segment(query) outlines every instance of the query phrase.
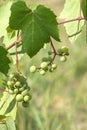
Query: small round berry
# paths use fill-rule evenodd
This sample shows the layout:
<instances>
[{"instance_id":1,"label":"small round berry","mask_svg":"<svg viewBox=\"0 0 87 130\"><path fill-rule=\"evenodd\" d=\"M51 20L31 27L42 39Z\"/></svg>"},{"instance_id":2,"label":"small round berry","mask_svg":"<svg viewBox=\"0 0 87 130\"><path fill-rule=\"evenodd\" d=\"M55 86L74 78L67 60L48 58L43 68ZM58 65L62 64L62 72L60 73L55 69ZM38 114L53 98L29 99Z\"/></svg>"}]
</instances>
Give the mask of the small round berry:
<instances>
[{"instance_id":1,"label":"small round berry","mask_svg":"<svg viewBox=\"0 0 87 130\"><path fill-rule=\"evenodd\" d=\"M7 84L9 87L14 87L14 82L12 81L8 81Z\"/></svg>"},{"instance_id":2,"label":"small round berry","mask_svg":"<svg viewBox=\"0 0 87 130\"><path fill-rule=\"evenodd\" d=\"M25 97L24 95L24 101L27 102L31 99L30 98L27 94Z\"/></svg>"},{"instance_id":3,"label":"small round berry","mask_svg":"<svg viewBox=\"0 0 87 130\"><path fill-rule=\"evenodd\" d=\"M28 94L29 90L27 89L24 90L24 92L23 90L21 94L24 96Z\"/></svg>"},{"instance_id":4,"label":"small round berry","mask_svg":"<svg viewBox=\"0 0 87 130\"><path fill-rule=\"evenodd\" d=\"M14 94L14 91L10 89L9 88L9 93L12 94Z\"/></svg>"},{"instance_id":5,"label":"small round berry","mask_svg":"<svg viewBox=\"0 0 87 130\"><path fill-rule=\"evenodd\" d=\"M68 53L69 50L68 49L66 46L62 46L61 49L63 53Z\"/></svg>"},{"instance_id":6,"label":"small round berry","mask_svg":"<svg viewBox=\"0 0 87 130\"><path fill-rule=\"evenodd\" d=\"M55 70L52 68L53 67L49 68L49 72L53 72Z\"/></svg>"},{"instance_id":7,"label":"small round berry","mask_svg":"<svg viewBox=\"0 0 87 130\"><path fill-rule=\"evenodd\" d=\"M36 72L36 65L35 67L34 65L30 67L30 72L32 73Z\"/></svg>"},{"instance_id":8,"label":"small round berry","mask_svg":"<svg viewBox=\"0 0 87 130\"><path fill-rule=\"evenodd\" d=\"M57 66L54 62L51 67L54 69L58 68L57 67Z\"/></svg>"},{"instance_id":9,"label":"small round berry","mask_svg":"<svg viewBox=\"0 0 87 130\"><path fill-rule=\"evenodd\" d=\"M68 59L67 58L66 56L62 56L61 58L60 56L60 61L63 62L64 62Z\"/></svg>"},{"instance_id":10,"label":"small round berry","mask_svg":"<svg viewBox=\"0 0 87 130\"><path fill-rule=\"evenodd\" d=\"M22 105L24 107L28 107L29 106L29 102L24 102L23 100Z\"/></svg>"},{"instance_id":11,"label":"small round berry","mask_svg":"<svg viewBox=\"0 0 87 130\"><path fill-rule=\"evenodd\" d=\"M47 62L48 60L48 58L47 57L43 57L42 60L42 62Z\"/></svg>"},{"instance_id":12,"label":"small round berry","mask_svg":"<svg viewBox=\"0 0 87 130\"><path fill-rule=\"evenodd\" d=\"M14 78L14 74L10 74L9 77L10 81L11 80Z\"/></svg>"},{"instance_id":13,"label":"small round berry","mask_svg":"<svg viewBox=\"0 0 87 130\"><path fill-rule=\"evenodd\" d=\"M26 89L22 86L23 87L19 88L19 92L20 90L21 92L25 90Z\"/></svg>"},{"instance_id":14,"label":"small round berry","mask_svg":"<svg viewBox=\"0 0 87 130\"><path fill-rule=\"evenodd\" d=\"M52 59L53 58L49 56L47 57L48 61L51 61Z\"/></svg>"},{"instance_id":15,"label":"small round berry","mask_svg":"<svg viewBox=\"0 0 87 130\"><path fill-rule=\"evenodd\" d=\"M16 87L20 87L21 85L21 84L18 80L15 84Z\"/></svg>"},{"instance_id":16,"label":"small round berry","mask_svg":"<svg viewBox=\"0 0 87 130\"><path fill-rule=\"evenodd\" d=\"M51 51L52 50L48 51L48 55L52 55L54 53Z\"/></svg>"},{"instance_id":17,"label":"small round berry","mask_svg":"<svg viewBox=\"0 0 87 130\"><path fill-rule=\"evenodd\" d=\"M62 49L60 47L57 51L58 54L61 55L63 54Z\"/></svg>"},{"instance_id":18,"label":"small round berry","mask_svg":"<svg viewBox=\"0 0 87 130\"><path fill-rule=\"evenodd\" d=\"M22 94L18 94L16 97L16 101L20 102L23 101L23 95Z\"/></svg>"},{"instance_id":19,"label":"small round berry","mask_svg":"<svg viewBox=\"0 0 87 130\"><path fill-rule=\"evenodd\" d=\"M43 75L47 74L46 73L46 71L44 70L40 70L40 74Z\"/></svg>"},{"instance_id":20,"label":"small round berry","mask_svg":"<svg viewBox=\"0 0 87 130\"><path fill-rule=\"evenodd\" d=\"M16 87L14 90L15 95L16 94L18 93L18 89Z\"/></svg>"},{"instance_id":21,"label":"small round berry","mask_svg":"<svg viewBox=\"0 0 87 130\"><path fill-rule=\"evenodd\" d=\"M48 64L46 63L48 62L42 62L40 66L42 69L46 68Z\"/></svg>"}]
</instances>

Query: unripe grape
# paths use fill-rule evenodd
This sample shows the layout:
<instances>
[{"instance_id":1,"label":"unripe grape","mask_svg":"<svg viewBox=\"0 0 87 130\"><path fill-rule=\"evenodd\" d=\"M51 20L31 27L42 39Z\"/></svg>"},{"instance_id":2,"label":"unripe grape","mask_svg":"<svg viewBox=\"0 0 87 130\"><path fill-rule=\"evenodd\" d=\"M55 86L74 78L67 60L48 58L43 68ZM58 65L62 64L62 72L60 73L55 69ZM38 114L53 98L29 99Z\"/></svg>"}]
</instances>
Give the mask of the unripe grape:
<instances>
[{"instance_id":1,"label":"unripe grape","mask_svg":"<svg viewBox=\"0 0 87 130\"><path fill-rule=\"evenodd\" d=\"M53 52L50 50L49 52L48 50L48 55L52 55Z\"/></svg>"},{"instance_id":2,"label":"unripe grape","mask_svg":"<svg viewBox=\"0 0 87 130\"><path fill-rule=\"evenodd\" d=\"M14 87L14 82L12 81L8 81L7 84L9 87Z\"/></svg>"},{"instance_id":3,"label":"unripe grape","mask_svg":"<svg viewBox=\"0 0 87 130\"><path fill-rule=\"evenodd\" d=\"M51 67L54 69L58 68L57 67L57 66L54 62Z\"/></svg>"},{"instance_id":4,"label":"unripe grape","mask_svg":"<svg viewBox=\"0 0 87 130\"><path fill-rule=\"evenodd\" d=\"M22 86L23 87L19 88L19 91L24 91L25 88Z\"/></svg>"},{"instance_id":5,"label":"unripe grape","mask_svg":"<svg viewBox=\"0 0 87 130\"><path fill-rule=\"evenodd\" d=\"M9 93L12 94L14 94L14 91L10 89L9 88Z\"/></svg>"},{"instance_id":6,"label":"unripe grape","mask_svg":"<svg viewBox=\"0 0 87 130\"><path fill-rule=\"evenodd\" d=\"M46 71L44 70L40 70L40 74L43 75L45 75Z\"/></svg>"},{"instance_id":7,"label":"unripe grape","mask_svg":"<svg viewBox=\"0 0 87 130\"><path fill-rule=\"evenodd\" d=\"M23 95L22 94L18 94L16 97L16 101L20 102L23 101Z\"/></svg>"},{"instance_id":8,"label":"unripe grape","mask_svg":"<svg viewBox=\"0 0 87 130\"><path fill-rule=\"evenodd\" d=\"M49 56L48 58L47 56L48 61L51 61L52 59L53 58Z\"/></svg>"},{"instance_id":9,"label":"unripe grape","mask_svg":"<svg viewBox=\"0 0 87 130\"><path fill-rule=\"evenodd\" d=\"M42 60L43 62L47 62L48 60L48 58L47 57L43 57Z\"/></svg>"},{"instance_id":10,"label":"unripe grape","mask_svg":"<svg viewBox=\"0 0 87 130\"><path fill-rule=\"evenodd\" d=\"M10 74L9 77L10 81L11 80L14 78L14 74Z\"/></svg>"},{"instance_id":11,"label":"unripe grape","mask_svg":"<svg viewBox=\"0 0 87 130\"><path fill-rule=\"evenodd\" d=\"M21 92L23 93L20 93L24 96L28 94L29 90L27 89Z\"/></svg>"},{"instance_id":12,"label":"unripe grape","mask_svg":"<svg viewBox=\"0 0 87 130\"><path fill-rule=\"evenodd\" d=\"M24 101L27 102L31 99L30 98L27 94L25 97L24 95Z\"/></svg>"},{"instance_id":13,"label":"unripe grape","mask_svg":"<svg viewBox=\"0 0 87 130\"><path fill-rule=\"evenodd\" d=\"M35 67L34 65L30 67L30 72L32 73L36 72L36 65Z\"/></svg>"},{"instance_id":14,"label":"unripe grape","mask_svg":"<svg viewBox=\"0 0 87 130\"><path fill-rule=\"evenodd\" d=\"M49 72L53 72L55 70L52 68L53 67L49 68Z\"/></svg>"},{"instance_id":15,"label":"unripe grape","mask_svg":"<svg viewBox=\"0 0 87 130\"><path fill-rule=\"evenodd\" d=\"M18 89L16 87L14 90L15 95L16 94L18 93Z\"/></svg>"},{"instance_id":16,"label":"unripe grape","mask_svg":"<svg viewBox=\"0 0 87 130\"><path fill-rule=\"evenodd\" d=\"M28 107L29 106L29 102L24 102L23 100L22 105L24 107Z\"/></svg>"},{"instance_id":17,"label":"unripe grape","mask_svg":"<svg viewBox=\"0 0 87 130\"><path fill-rule=\"evenodd\" d=\"M63 62L64 62L68 59L67 58L66 56L62 56L61 58L60 56L60 61Z\"/></svg>"},{"instance_id":18,"label":"unripe grape","mask_svg":"<svg viewBox=\"0 0 87 130\"><path fill-rule=\"evenodd\" d=\"M48 64L46 63L48 62L42 62L40 66L42 69L46 68Z\"/></svg>"},{"instance_id":19,"label":"unripe grape","mask_svg":"<svg viewBox=\"0 0 87 130\"><path fill-rule=\"evenodd\" d=\"M20 87L21 85L21 84L18 80L15 84L16 87Z\"/></svg>"},{"instance_id":20,"label":"unripe grape","mask_svg":"<svg viewBox=\"0 0 87 130\"><path fill-rule=\"evenodd\" d=\"M62 46L61 49L63 53L68 53L69 50L68 49L66 46Z\"/></svg>"},{"instance_id":21,"label":"unripe grape","mask_svg":"<svg viewBox=\"0 0 87 130\"><path fill-rule=\"evenodd\" d=\"M61 48L60 47L57 51L59 55L62 55L63 53Z\"/></svg>"}]
</instances>

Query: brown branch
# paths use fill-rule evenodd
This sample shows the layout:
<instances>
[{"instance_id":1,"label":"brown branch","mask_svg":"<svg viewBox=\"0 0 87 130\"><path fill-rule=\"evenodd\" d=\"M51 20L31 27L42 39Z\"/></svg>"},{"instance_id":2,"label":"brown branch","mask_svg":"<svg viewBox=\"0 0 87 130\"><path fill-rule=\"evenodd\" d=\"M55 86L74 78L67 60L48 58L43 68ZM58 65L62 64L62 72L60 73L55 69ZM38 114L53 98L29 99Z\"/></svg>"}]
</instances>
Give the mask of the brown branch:
<instances>
[{"instance_id":1,"label":"brown branch","mask_svg":"<svg viewBox=\"0 0 87 130\"><path fill-rule=\"evenodd\" d=\"M48 65L52 64L56 57L56 55L58 55L55 48L51 39L50 37L50 43L53 50L53 54L54 54L52 59L49 63Z\"/></svg>"},{"instance_id":2,"label":"brown branch","mask_svg":"<svg viewBox=\"0 0 87 130\"><path fill-rule=\"evenodd\" d=\"M5 49L8 50L15 46L15 42L17 44L21 41L17 42L19 41L16 41L14 42Z\"/></svg>"},{"instance_id":3,"label":"brown branch","mask_svg":"<svg viewBox=\"0 0 87 130\"><path fill-rule=\"evenodd\" d=\"M76 18L64 21L58 23L58 25L65 24L71 22L77 21L86 20L82 17L77 17L79 18Z\"/></svg>"},{"instance_id":4,"label":"brown branch","mask_svg":"<svg viewBox=\"0 0 87 130\"><path fill-rule=\"evenodd\" d=\"M8 50L15 46L15 44L17 44L21 41L19 33L20 33L18 30L16 41L15 41L6 48L6 50Z\"/></svg>"}]
</instances>

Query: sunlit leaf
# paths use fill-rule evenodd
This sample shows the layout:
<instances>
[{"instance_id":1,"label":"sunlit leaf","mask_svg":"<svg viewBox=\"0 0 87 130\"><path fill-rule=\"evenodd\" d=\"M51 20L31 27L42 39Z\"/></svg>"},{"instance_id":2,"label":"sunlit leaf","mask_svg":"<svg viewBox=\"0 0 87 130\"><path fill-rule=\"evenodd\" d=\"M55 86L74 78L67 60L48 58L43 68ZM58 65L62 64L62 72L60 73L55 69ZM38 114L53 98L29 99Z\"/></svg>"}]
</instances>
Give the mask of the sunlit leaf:
<instances>
[{"instance_id":1,"label":"sunlit leaf","mask_svg":"<svg viewBox=\"0 0 87 130\"><path fill-rule=\"evenodd\" d=\"M66 0L65 3L64 8L60 15L60 19L61 18L65 20L68 20L78 18L80 15L80 0ZM81 21L79 24L78 21L72 21L74 22L70 22L65 24L64 25L66 29L67 34L70 36L74 34L80 30L81 30L82 25L83 27L84 21ZM75 36L70 38L71 41L75 40L77 38L76 35Z\"/></svg>"},{"instance_id":2,"label":"sunlit leaf","mask_svg":"<svg viewBox=\"0 0 87 130\"><path fill-rule=\"evenodd\" d=\"M1 72L6 75L8 73L10 60L9 59L7 56L8 53L7 52L5 48L1 46L0 47L0 72Z\"/></svg>"},{"instance_id":3,"label":"sunlit leaf","mask_svg":"<svg viewBox=\"0 0 87 130\"><path fill-rule=\"evenodd\" d=\"M22 31L22 36L23 46L25 50L28 54L31 58L32 57L43 47L44 43L50 42L49 41L50 36L52 36L55 40L60 41L58 31L57 23L55 14L48 8L47 8L42 5L36 6L38 7L34 10L29 9L23 1L19 1L15 3L11 6L11 15L9 24L12 29L21 29Z\"/></svg>"}]
</instances>

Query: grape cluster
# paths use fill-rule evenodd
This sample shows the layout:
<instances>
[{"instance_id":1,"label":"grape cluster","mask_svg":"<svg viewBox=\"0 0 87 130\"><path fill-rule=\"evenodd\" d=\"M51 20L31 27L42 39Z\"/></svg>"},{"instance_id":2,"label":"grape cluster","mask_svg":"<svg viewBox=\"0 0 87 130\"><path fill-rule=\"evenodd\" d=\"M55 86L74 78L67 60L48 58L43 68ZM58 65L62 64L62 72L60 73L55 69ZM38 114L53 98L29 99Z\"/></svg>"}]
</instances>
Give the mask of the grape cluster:
<instances>
[{"instance_id":1,"label":"grape cluster","mask_svg":"<svg viewBox=\"0 0 87 130\"><path fill-rule=\"evenodd\" d=\"M55 63L49 64L45 61L43 61L40 65L39 69L38 67L37 69L35 65L34 67L34 65L30 67L30 72L33 73L37 71L40 71L38 72L42 75L45 75L47 71L52 72L57 68L57 65Z\"/></svg>"},{"instance_id":2,"label":"grape cluster","mask_svg":"<svg viewBox=\"0 0 87 130\"><path fill-rule=\"evenodd\" d=\"M65 62L67 59L68 54L69 56L69 51L67 47L65 46L63 46L57 50L55 50L55 53L51 50L48 51L48 53L47 57L43 57L42 60L42 61L39 67L37 67L34 65L33 64L30 68L30 72L33 73L38 72L42 75L45 75L47 71L52 72L57 68L57 64L55 63L54 62L56 56L58 55L60 59L61 62ZM54 59L53 56L53 55L55 55Z\"/></svg>"},{"instance_id":3,"label":"grape cluster","mask_svg":"<svg viewBox=\"0 0 87 130\"><path fill-rule=\"evenodd\" d=\"M29 102L31 98L31 96L29 92L30 92L30 88L27 82L26 83L26 78L20 73L14 73L9 75L7 80L7 84L9 91L9 93L14 94L15 94L16 100L18 102L22 102L22 104L25 108L26 107L29 105Z\"/></svg>"},{"instance_id":4,"label":"grape cluster","mask_svg":"<svg viewBox=\"0 0 87 130\"><path fill-rule=\"evenodd\" d=\"M60 56L60 60L61 62L65 62L67 59L68 54L69 56L69 49L65 46L63 46L57 50L58 55Z\"/></svg>"}]
</instances>

